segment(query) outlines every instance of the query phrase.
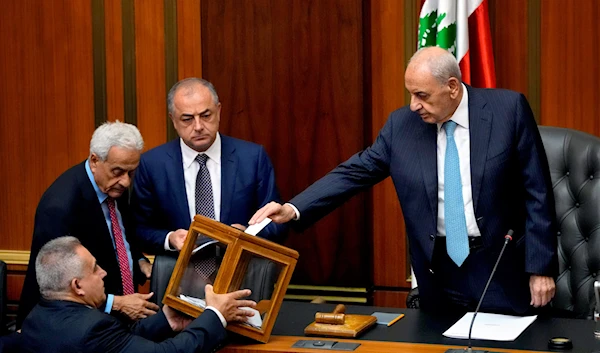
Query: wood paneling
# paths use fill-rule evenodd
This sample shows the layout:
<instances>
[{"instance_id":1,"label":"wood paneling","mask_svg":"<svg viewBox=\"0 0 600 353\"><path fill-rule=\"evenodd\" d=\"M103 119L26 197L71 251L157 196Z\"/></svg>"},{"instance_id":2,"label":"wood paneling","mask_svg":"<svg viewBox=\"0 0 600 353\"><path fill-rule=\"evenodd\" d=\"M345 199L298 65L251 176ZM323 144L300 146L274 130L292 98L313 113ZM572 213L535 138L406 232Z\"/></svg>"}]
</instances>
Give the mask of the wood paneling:
<instances>
[{"instance_id":1,"label":"wood paneling","mask_svg":"<svg viewBox=\"0 0 600 353\"><path fill-rule=\"evenodd\" d=\"M48 1L25 0L2 2L0 13L0 108L0 163L4 171L0 177L0 183L6 186L0 196L0 249L30 249L34 212L40 197L50 183L67 168L82 160L88 155L90 138L94 125L91 5L89 1L74 1L64 0Z\"/></svg>"},{"instance_id":2,"label":"wood paneling","mask_svg":"<svg viewBox=\"0 0 600 353\"><path fill-rule=\"evenodd\" d=\"M304 1L260 1L202 0L202 71L204 77L214 83L223 105L220 131L225 134L259 143L265 146L274 164L278 184L284 200L291 198L337 165L365 146L364 131L369 128L369 122L364 119L363 92L362 0ZM366 196L362 193L300 235L291 236L286 244L301 253L294 283L364 286L369 282L370 266L369 233L364 224Z\"/></svg>"},{"instance_id":3,"label":"wood paneling","mask_svg":"<svg viewBox=\"0 0 600 353\"><path fill-rule=\"evenodd\" d=\"M406 308L406 299L408 295L408 290L393 291L389 290L374 290L373 295L373 305L384 307L391 307Z\"/></svg>"},{"instance_id":4,"label":"wood paneling","mask_svg":"<svg viewBox=\"0 0 600 353\"><path fill-rule=\"evenodd\" d=\"M365 27L366 46L365 44L367 100L369 105L371 135L367 137L369 142L373 142L392 111L404 105L404 72L405 68L404 25L404 3L393 0L369 1L366 15L370 25ZM372 212L373 276L374 286L400 287L410 286L406 282L407 272L405 227L399 203L391 178L387 179L372 189Z\"/></svg>"},{"instance_id":5,"label":"wood paneling","mask_svg":"<svg viewBox=\"0 0 600 353\"><path fill-rule=\"evenodd\" d=\"M135 38L137 117L137 125L145 141L145 148L149 149L166 142L167 116L166 110L165 57L164 24L164 1L155 1L135 0L134 4L135 14Z\"/></svg>"},{"instance_id":6,"label":"wood paneling","mask_svg":"<svg viewBox=\"0 0 600 353\"><path fill-rule=\"evenodd\" d=\"M105 34L106 90L107 120L111 121L120 120L121 122L125 121L124 112L123 62L123 44L122 21L122 5L120 0L104 0L105 20Z\"/></svg>"},{"instance_id":7,"label":"wood paneling","mask_svg":"<svg viewBox=\"0 0 600 353\"><path fill-rule=\"evenodd\" d=\"M201 0L177 0L177 31L178 43L177 47L178 51L178 76L180 80L187 77L202 77L202 61L201 38Z\"/></svg>"},{"instance_id":8,"label":"wood paneling","mask_svg":"<svg viewBox=\"0 0 600 353\"><path fill-rule=\"evenodd\" d=\"M497 87L509 89L524 93L526 96L528 89L528 77L527 66L528 62L527 29L527 1L517 0L489 0L489 12L491 25L492 41L495 63Z\"/></svg>"},{"instance_id":9,"label":"wood paneling","mask_svg":"<svg viewBox=\"0 0 600 353\"><path fill-rule=\"evenodd\" d=\"M541 65L542 71L541 80L542 92L541 96L542 124L572 128L600 136L600 125L598 117L597 101L600 96L600 67L598 62L600 43L600 32L598 28L597 19L600 14L600 3L596 1L579 1L576 6L564 6L562 2L548 1L542 1L541 8L542 21L541 38L542 44Z\"/></svg>"}]
</instances>

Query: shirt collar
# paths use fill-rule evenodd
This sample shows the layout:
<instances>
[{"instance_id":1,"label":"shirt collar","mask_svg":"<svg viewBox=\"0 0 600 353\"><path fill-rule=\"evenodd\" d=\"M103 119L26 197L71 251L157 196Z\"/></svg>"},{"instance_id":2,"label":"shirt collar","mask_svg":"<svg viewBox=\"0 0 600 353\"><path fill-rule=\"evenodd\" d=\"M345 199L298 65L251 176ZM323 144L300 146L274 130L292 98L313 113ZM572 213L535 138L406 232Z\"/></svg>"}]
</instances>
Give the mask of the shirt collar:
<instances>
[{"instance_id":1,"label":"shirt collar","mask_svg":"<svg viewBox=\"0 0 600 353\"><path fill-rule=\"evenodd\" d=\"M85 167L87 175L94 189L99 202L101 205L108 197L108 195L102 192L96 182L94 178L94 176L89 165L89 158L85 163Z\"/></svg>"},{"instance_id":2,"label":"shirt collar","mask_svg":"<svg viewBox=\"0 0 600 353\"><path fill-rule=\"evenodd\" d=\"M211 146L203 153L207 155L209 159L216 163L220 165L221 163L221 141L220 134L217 132L215 140ZM180 137L180 143L182 154L183 167L186 169L190 167L199 153L191 148L185 144Z\"/></svg>"},{"instance_id":3,"label":"shirt collar","mask_svg":"<svg viewBox=\"0 0 600 353\"><path fill-rule=\"evenodd\" d=\"M458 125L467 129L469 129L469 124L468 101L468 91L465 85L461 83L463 90L463 95L459 104L456 110L452 116L450 120L454 121ZM438 133L442 127L443 123L437 123Z\"/></svg>"}]
</instances>

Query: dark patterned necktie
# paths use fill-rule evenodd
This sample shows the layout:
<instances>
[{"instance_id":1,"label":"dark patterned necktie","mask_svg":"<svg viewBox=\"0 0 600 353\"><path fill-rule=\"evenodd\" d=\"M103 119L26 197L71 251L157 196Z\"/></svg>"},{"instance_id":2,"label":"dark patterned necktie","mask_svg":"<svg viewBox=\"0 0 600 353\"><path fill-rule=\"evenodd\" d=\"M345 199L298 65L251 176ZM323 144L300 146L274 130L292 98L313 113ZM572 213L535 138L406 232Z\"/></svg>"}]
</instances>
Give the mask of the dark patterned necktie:
<instances>
[{"instance_id":1,"label":"dark patterned necktie","mask_svg":"<svg viewBox=\"0 0 600 353\"><path fill-rule=\"evenodd\" d=\"M210 175L206 165L208 157L206 154L198 154L195 159L199 165L199 169L196 180L195 195L195 205L196 213L210 218L215 219L214 203L212 187Z\"/></svg>"},{"instance_id":2,"label":"dark patterned necktie","mask_svg":"<svg viewBox=\"0 0 600 353\"><path fill-rule=\"evenodd\" d=\"M215 220L214 203L212 185L210 175L206 165L208 158L207 154L198 154L195 159L199 165L199 169L196 180L195 197L195 204L196 214L202 215ZM201 257L198 261L194 262L194 269L201 277L205 282L209 283L209 280L217 268L215 256L208 255L206 251L203 253L207 255ZM210 239L200 235L195 244L203 243Z\"/></svg>"}]
</instances>

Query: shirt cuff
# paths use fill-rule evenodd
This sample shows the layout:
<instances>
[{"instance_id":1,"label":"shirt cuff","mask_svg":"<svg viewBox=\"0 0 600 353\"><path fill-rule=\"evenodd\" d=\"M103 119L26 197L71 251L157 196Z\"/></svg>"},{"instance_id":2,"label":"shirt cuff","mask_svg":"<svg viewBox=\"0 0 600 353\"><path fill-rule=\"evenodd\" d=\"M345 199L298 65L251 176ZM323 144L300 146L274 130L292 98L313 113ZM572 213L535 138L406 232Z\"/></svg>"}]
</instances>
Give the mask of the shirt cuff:
<instances>
[{"instance_id":1,"label":"shirt cuff","mask_svg":"<svg viewBox=\"0 0 600 353\"><path fill-rule=\"evenodd\" d=\"M300 214L299 210L292 204L290 203L286 203L283 205L287 205L289 206L294 210L295 214L295 218L292 219L294 220L299 220L300 218Z\"/></svg>"},{"instance_id":2,"label":"shirt cuff","mask_svg":"<svg viewBox=\"0 0 600 353\"><path fill-rule=\"evenodd\" d=\"M172 231L168 233L167 234L165 238L164 247L164 249L167 251L176 251L176 249L171 248L169 240L170 235L174 232Z\"/></svg>"},{"instance_id":3,"label":"shirt cuff","mask_svg":"<svg viewBox=\"0 0 600 353\"><path fill-rule=\"evenodd\" d=\"M114 295L112 294L108 294L107 297L105 307L104 313L110 314L111 313L114 299Z\"/></svg>"},{"instance_id":4,"label":"shirt cuff","mask_svg":"<svg viewBox=\"0 0 600 353\"><path fill-rule=\"evenodd\" d=\"M216 314L219 318L224 328L228 327L227 326L227 322L224 317L219 311L219 310L214 307L210 306L207 306L205 309L211 310L216 313Z\"/></svg>"}]
</instances>

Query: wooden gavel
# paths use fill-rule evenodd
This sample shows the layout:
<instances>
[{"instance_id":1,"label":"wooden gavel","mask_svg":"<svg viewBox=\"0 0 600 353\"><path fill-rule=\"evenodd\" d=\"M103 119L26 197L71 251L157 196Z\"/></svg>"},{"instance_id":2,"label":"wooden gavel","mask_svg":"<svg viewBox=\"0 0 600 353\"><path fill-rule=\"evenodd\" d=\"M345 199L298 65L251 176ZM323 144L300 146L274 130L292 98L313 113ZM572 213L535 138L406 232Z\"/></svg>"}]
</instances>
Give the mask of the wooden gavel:
<instances>
[{"instance_id":1,"label":"wooden gavel","mask_svg":"<svg viewBox=\"0 0 600 353\"><path fill-rule=\"evenodd\" d=\"M332 313L327 313L317 312L315 315L315 322L318 323L338 325L344 325L345 321L345 311L346 309L344 304L338 304Z\"/></svg>"}]
</instances>

